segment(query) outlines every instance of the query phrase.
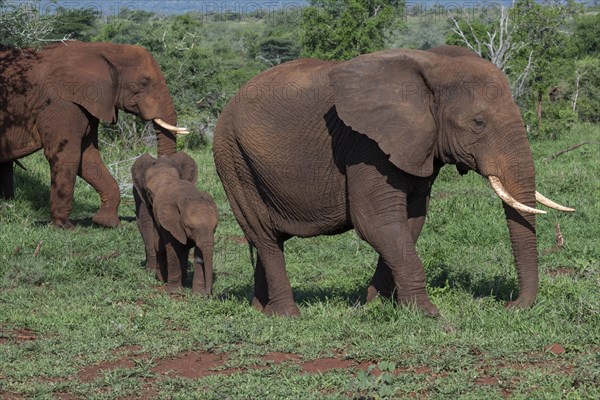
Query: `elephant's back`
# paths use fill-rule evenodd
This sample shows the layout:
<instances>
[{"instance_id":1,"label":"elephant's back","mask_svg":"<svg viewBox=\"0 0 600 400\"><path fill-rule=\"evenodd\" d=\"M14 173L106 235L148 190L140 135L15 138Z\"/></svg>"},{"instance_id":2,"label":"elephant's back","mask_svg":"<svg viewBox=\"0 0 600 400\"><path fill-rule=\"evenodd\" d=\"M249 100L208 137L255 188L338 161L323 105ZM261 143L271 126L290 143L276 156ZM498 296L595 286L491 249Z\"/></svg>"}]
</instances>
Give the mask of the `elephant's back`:
<instances>
[{"instance_id":1,"label":"elephant's back","mask_svg":"<svg viewBox=\"0 0 600 400\"><path fill-rule=\"evenodd\" d=\"M293 153L297 151L306 151L314 146L315 142L329 139L324 135L325 121L324 116L333 105L333 95L327 75L334 63L313 59L301 59L274 67L256 76L240 89L224 110L221 117L229 126L226 135L234 135L237 142L245 149L272 158L275 148L280 153ZM309 140L313 146L303 146Z\"/></svg>"},{"instance_id":2,"label":"elephant's back","mask_svg":"<svg viewBox=\"0 0 600 400\"><path fill-rule=\"evenodd\" d=\"M345 193L345 178L333 161L332 138L327 129L326 116L333 106L333 93L328 80L328 72L336 63L312 59L303 59L283 64L265 71L248 82L225 107L215 130L214 152L217 169L237 168L236 176L243 175L238 169L245 169L246 176L256 188L257 195L267 206L272 223L282 232L290 235L305 236L336 232L346 226ZM221 147L234 147L238 155L231 160L225 160L231 152L221 151ZM248 187L248 181L243 186Z\"/></svg>"}]
</instances>

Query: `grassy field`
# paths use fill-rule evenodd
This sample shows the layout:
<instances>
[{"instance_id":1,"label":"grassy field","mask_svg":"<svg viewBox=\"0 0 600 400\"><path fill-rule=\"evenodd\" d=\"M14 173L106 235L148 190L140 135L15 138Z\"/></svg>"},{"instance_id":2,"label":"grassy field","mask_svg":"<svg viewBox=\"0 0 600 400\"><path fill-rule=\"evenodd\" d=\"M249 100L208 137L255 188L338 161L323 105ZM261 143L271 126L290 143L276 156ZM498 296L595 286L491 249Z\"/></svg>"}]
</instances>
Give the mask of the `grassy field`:
<instances>
[{"instance_id":1,"label":"grassy field","mask_svg":"<svg viewBox=\"0 0 600 400\"><path fill-rule=\"evenodd\" d=\"M0 399L40 398L289 399L384 398L491 398L600 399L600 127L583 124L560 140L533 143L539 191L557 201L578 208L575 214L553 212L538 218L540 291L537 303L530 311L507 311L503 305L518 289L501 203L484 180L473 172L461 178L452 166L444 169L434 188L430 214L417 247L427 269L429 294L444 316L435 320L379 300L365 306L366 289L377 255L352 232L339 236L289 240L286 250L288 272L303 316L296 319L268 318L249 307L253 276L248 251L216 175L209 149L191 153L200 165L200 187L212 193L220 209L215 266L215 297L209 301L187 293L175 298L159 291L160 284L143 269L143 245L135 223L133 203L128 190L120 209L122 227L111 231L91 226L90 219L98 204L98 195L82 181L77 184L73 218L78 226L74 231L61 231L48 226L49 168L40 153L23 160L29 171L17 171L17 198L0 204ZM130 162L113 163L136 156L105 148L104 160L126 178ZM595 141L549 161L543 158L582 141ZM565 240L564 248L556 248L555 231L558 223Z\"/></svg>"}]
</instances>

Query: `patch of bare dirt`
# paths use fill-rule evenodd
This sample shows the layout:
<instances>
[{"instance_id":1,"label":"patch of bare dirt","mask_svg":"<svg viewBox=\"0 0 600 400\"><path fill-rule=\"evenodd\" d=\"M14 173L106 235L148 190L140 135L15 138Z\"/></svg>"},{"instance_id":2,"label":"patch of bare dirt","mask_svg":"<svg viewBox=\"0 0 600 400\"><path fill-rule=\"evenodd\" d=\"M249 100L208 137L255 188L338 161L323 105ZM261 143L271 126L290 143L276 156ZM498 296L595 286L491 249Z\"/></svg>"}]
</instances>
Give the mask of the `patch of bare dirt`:
<instances>
[{"instance_id":1,"label":"patch of bare dirt","mask_svg":"<svg viewBox=\"0 0 600 400\"><path fill-rule=\"evenodd\" d=\"M20 342L33 341L37 339L35 332L31 330L26 328L18 329L8 331L0 331L0 344L7 343L11 341Z\"/></svg>"},{"instance_id":2,"label":"patch of bare dirt","mask_svg":"<svg viewBox=\"0 0 600 400\"><path fill-rule=\"evenodd\" d=\"M162 376L179 377L195 379L213 375L227 375L240 372L265 369L273 365L288 364L297 365L304 374L320 374L335 370L347 370L351 373L370 370L372 375L378 375L382 372L372 365L377 365L377 361L360 361L345 359L343 354L337 354L331 357L309 360L303 360L302 356L293 353L273 352L268 353L261 358L262 363L252 366L231 368L226 366L231 355L225 353L217 354L200 351L190 351L168 358L155 360L150 370L157 376L141 378L142 386L139 397L120 400L139 400L158 396L157 388ZM548 352L558 355L564 354L565 350L559 343L553 343L540 351L523 354L524 361L520 362L505 360L480 358L477 370L477 376L473 378L473 383L496 391L498 397L507 398L512 397L512 388L517 387L519 379L516 375L503 382L498 378L504 370L524 370L535 369L552 374L571 374L574 366L561 357L548 358ZM118 361L102 363L84 368L78 374L79 379L84 382L95 381L103 371L118 368L135 368L137 359L150 359L148 354L140 354L141 348L134 346L124 346L113 351L114 356L119 357ZM395 375L411 374L420 375L428 382L449 376L447 372L435 372L428 366L397 367L394 371ZM428 392L418 391L408 395L412 398L428 398ZM67 400L77 398L65 393L65 397L56 397Z\"/></svg>"},{"instance_id":3,"label":"patch of bare dirt","mask_svg":"<svg viewBox=\"0 0 600 400\"><path fill-rule=\"evenodd\" d=\"M131 357L127 356L113 362L104 362L83 368L78 374L79 380L83 382L91 382L97 379L100 374L104 371L111 370L119 368L127 369L131 369L135 368L136 364L134 359L147 359L150 357L147 355L138 355L140 356Z\"/></svg>"},{"instance_id":4,"label":"patch of bare dirt","mask_svg":"<svg viewBox=\"0 0 600 400\"><path fill-rule=\"evenodd\" d=\"M11 393L4 392L0 392L0 399L3 400L21 400L25 399L24 397Z\"/></svg>"},{"instance_id":5,"label":"patch of bare dirt","mask_svg":"<svg viewBox=\"0 0 600 400\"><path fill-rule=\"evenodd\" d=\"M548 271L547 274L551 276L564 275L571 275L575 273L575 271L573 268L561 267L559 268L558 268Z\"/></svg>"},{"instance_id":6,"label":"patch of bare dirt","mask_svg":"<svg viewBox=\"0 0 600 400\"><path fill-rule=\"evenodd\" d=\"M279 364L290 361L291 362L297 362L301 360L301 356L291 353L272 352L267 354L263 357L263 361L270 363L278 365Z\"/></svg>"},{"instance_id":7,"label":"patch of bare dirt","mask_svg":"<svg viewBox=\"0 0 600 400\"><path fill-rule=\"evenodd\" d=\"M336 358L322 358L309 361L302 363L302 370L306 373L323 373L331 370L340 369L346 369L350 368L354 366L354 362L350 360L344 360Z\"/></svg>"},{"instance_id":8,"label":"patch of bare dirt","mask_svg":"<svg viewBox=\"0 0 600 400\"><path fill-rule=\"evenodd\" d=\"M72 394L64 392L54 393L54 398L58 400L78 400L82 398Z\"/></svg>"},{"instance_id":9,"label":"patch of bare dirt","mask_svg":"<svg viewBox=\"0 0 600 400\"><path fill-rule=\"evenodd\" d=\"M156 364L152 371L159 374L174 375L182 377L194 379L218 373L228 373L224 366L228 359L228 354L216 354L197 351L184 354L175 358L160 360Z\"/></svg>"},{"instance_id":10,"label":"patch of bare dirt","mask_svg":"<svg viewBox=\"0 0 600 400\"><path fill-rule=\"evenodd\" d=\"M495 385L499 383L499 381L496 377L492 376L481 376L475 379L475 384L482 385Z\"/></svg>"},{"instance_id":11,"label":"patch of bare dirt","mask_svg":"<svg viewBox=\"0 0 600 400\"><path fill-rule=\"evenodd\" d=\"M565 350L563 346L558 343L554 343L544 347L544 350L552 353L556 355L561 355L565 353Z\"/></svg>"}]
</instances>

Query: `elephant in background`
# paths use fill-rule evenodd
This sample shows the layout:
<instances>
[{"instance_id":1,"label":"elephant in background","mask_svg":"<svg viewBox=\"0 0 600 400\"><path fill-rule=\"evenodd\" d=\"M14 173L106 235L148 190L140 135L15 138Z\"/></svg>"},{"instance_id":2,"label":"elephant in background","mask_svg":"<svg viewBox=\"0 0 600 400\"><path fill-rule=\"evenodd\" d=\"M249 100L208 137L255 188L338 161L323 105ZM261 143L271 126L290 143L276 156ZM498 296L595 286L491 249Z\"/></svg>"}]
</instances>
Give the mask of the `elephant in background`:
<instances>
[{"instance_id":1,"label":"elephant in background","mask_svg":"<svg viewBox=\"0 0 600 400\"><path fill-rule=\"evenodd\" d=\"M427 296L424 269L415 247L426 217L431 187L441 167L453 163L462 174L472 170L488 178L495 192L502 198L520 285L519 296L508 306L524 308L533 304L538 290L537 252L535 214L545 212L534 208L537 201L564 211L574 211L550 201L536 192L533 159L519 110L513 100L506 77L492 64L459 47L445 46L429 51L395 49L366 54L344 62L303 59L276 66L251 79L224 108L216 127L213 146L216 168L235 216L248 240L257 250L253 306L269 315L299 315L285 268L284 243L288 238L337 234L353 229L378 252L379 261L368 291L368 299L394 291L397 303L414 305L432 316L440 312Z\"/></svg>"},{"instance_id":2,"label":"elephant in background","mask_svg":"<svg viewBox=\"0 0 600 400\"><path fill-rule=\"evenodd\" d=\"M136 115L147 121L153 121L157 134L159 154L174 154L176 145L176 134L187 133L187 129L176 127L177 117L165 80L156 61L148 51L138 46L68 41L44 47L40 52L33 49L0 49L0 80L2 87L0 94L0 196L6 199L13 197L13 161L26 156L42 148L51 170L50 210L53 224L59 227L69 228L73 226L69 219L76 176L80 176L98 192L101 200L99 209L92 221L100 226L115 227L119 225L118 210L120 195L118 186L101 159L98 142L98 122L116 123L119 109Z\"/></svg>"},{"instance_id":3,"label":"elephant in background","mask_svg":"<svg viewBox=\"0 0 600 400\"><path fill-rule=\"evenodd\" d=\"M136 208L136 220L144 242L146 257L146 267L148 271L155 272L158 278L167 284L167 291L172 292L179 290L187 271L189 251L193 246L195 250L194 263L194 276L192 286L192 292L210 296L212 290L213 274L212 270L213 264L214 236L218 221L218 213L216 205L208 193L197 191L196 186L198 172L196 162L184 152L177 152L170 156L162 156L157 159L146 153L136 160L131 169L134 186L133 191Z\"/></svg>"}]
</instances>

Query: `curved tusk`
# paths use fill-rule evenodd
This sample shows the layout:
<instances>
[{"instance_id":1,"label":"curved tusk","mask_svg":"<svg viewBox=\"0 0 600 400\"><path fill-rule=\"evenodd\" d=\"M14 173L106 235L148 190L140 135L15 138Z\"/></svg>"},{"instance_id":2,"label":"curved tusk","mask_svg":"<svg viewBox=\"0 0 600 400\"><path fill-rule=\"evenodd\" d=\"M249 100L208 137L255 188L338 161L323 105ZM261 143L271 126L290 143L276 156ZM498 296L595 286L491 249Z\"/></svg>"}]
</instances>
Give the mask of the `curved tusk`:
<instances>
[{"instance_id":1,"label":"curved tusk","mask_svg":"<svg viewBox=\"0 0 600 400\"><path fill-rule=\"evenodd\" d=\"M499 178L495 176L491 175L487 177L490 183L490 184L497 195L507 204L513 208L519 211L527 213L538 214L546 214L546 211L536 209L525 205L519 202L510 195L503 186Z\"/></svg>"},{"instance_id":2,"label":"curved tusk","mask_svg":"<svg viewBox=\"0 0 600 400\"><path fill-rule=\"evenodd\" d=\"M576 209L564 206L563 206L547 198L538 192L536 191L535 195L536 201L548 207L558 210L559 211L572 212L576 211L574 210Z\"/></svg>"},{"instance_id":3,"label":"curved tusk","mask_svg":"<svg viewBox=\"0 0 600 400\"><path fill-rule=\"evenodd\" d=\"M189 134L189 132L187 128L181 127L177 127L170 124L159 118L155 118L153 121L161 127L170 131L177 135L184 135Z\"/></svg>"}]
</instances>

